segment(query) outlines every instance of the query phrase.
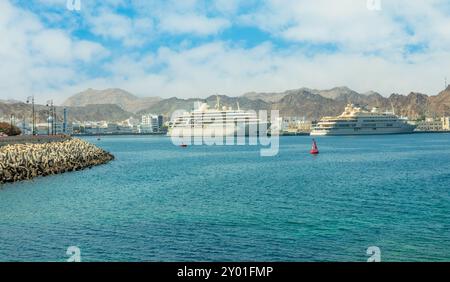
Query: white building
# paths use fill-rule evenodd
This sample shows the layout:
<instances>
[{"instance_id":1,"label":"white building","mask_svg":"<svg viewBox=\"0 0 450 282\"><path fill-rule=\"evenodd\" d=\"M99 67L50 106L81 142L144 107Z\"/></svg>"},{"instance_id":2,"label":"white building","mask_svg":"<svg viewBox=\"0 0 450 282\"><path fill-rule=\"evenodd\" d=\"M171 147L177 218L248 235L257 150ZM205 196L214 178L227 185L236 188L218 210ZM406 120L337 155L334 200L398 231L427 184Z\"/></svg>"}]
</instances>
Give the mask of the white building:
<instances>
[{"instance_id":1,"label":"white building","mask_svg":"<svg viewBox=\"0 0 450 282\"><path fill-rule=\"evenodd\" d=\"M288 132L310 132L311 128L311 122L307 121L305 117L282 117L284 118L280 118L280 127L281 131Z\"/></svg>"},{"instance_id":2,"label":"white building","mask_svg":"<svg viewBox=\"0 0 450 282\"><path fill-rule=\"evenodd\" d=\"M108 128L108 123L105 121L88 121L86 122L74 124L74 128L77 133L94 134L105 134Z\"/></svg>"},{"instance_id":3,"label":"white building","mask_svg":"<svg viewBox=\"0 0 450 282\"><path fill-rule=\"evenodd\" d=\"M443 131L444 130L449 131L450 129L450 117L443 117L441 118L442 124Z\"/></svg>"},{"instance_id":4,"label":"white building","mask_svg":"<svg viewBox=\"0 0 450 282\"><path fill-rule=\"evenodd\" d=\"M127 127L137 127L139 124L139 120L135 118L131 117L119 123L120 126Z\"/></svg>"},{"instance_id":5,"label":"white building","mask_svg":"<svg viewBox=\"0 0 450 282\"><path fill-rule=\"evenodd\" d=\"M444 123L444 118L427 118L423 121L420 121L416 123L417 126L415 130L418 131L443 131L444 129L443 125Z\"/></svg>"},{"instance_id":6,"label":"white building","mask_svg":"<svg viewBox=\"0 0 450 282\"><path fill-rule=\"evenodd\" d=\"M162 123L162 120L160 116L151 114L147 114L142 116L141 123L138 127L138 132L141 133L155 133L160 132Z\"/></svg>"},{"instance_id":7,"label":"white building","mask_svg":"<svg viewBox=\"0 0 450 282\"><path fill-rule=\"evenodd\" d=\"M36 132L36 134L40 135L55 134L72 134L73 132L72 124L70 123L66 124L66 128L64 130L64 123L62 122L57 122L53 124L48 122L46 123L37 123L35 128Z\"/></svg>"}]
</instances>

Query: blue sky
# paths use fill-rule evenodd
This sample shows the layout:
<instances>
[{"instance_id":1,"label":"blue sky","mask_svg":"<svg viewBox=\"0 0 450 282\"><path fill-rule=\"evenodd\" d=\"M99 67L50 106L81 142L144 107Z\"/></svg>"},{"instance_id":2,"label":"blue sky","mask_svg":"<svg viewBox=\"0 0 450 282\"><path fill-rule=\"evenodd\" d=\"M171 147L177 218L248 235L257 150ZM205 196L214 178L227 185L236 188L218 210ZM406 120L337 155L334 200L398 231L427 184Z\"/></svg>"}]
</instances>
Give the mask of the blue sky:
<instances>
[{"instance_id":1,"label":"blue sky","mask_svg":"<svg viewBox=\"0 0 450 282\"><path fill-rule=\"evenodd\" d=\"M203 97L218 93L235 96L252 91L270 92L303 87L322 89L345 85L359 92L374 90L384 95L417 91L433 95L444 88L444 76L450 77L448 65L450 61L450 2L438 0L425 1L387 0L320 0L316 1L296 0L227 0L207 1L185 0L181 1L123 0L81 0L81 10L68 10L66 0L2 0L0 4L0 61L0 99L22 99L33 93L42 100L50 98L60 101L73 94L88 88L100 89L114 87L123 88L139 96L182 97Z\"/></svg>"}]
</instances>

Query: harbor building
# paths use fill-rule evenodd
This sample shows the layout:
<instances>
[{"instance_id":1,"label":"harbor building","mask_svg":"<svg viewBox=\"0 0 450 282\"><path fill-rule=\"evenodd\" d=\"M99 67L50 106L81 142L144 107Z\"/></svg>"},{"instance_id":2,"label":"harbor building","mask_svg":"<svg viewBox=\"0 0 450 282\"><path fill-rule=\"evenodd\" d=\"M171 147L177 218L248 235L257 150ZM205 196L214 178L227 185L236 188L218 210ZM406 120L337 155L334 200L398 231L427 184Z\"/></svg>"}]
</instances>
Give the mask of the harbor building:
<instances>
[{"instance_id":1,"label":"harbor building","mask_svg":"<svg viewBox=\"0 0 450 282\"><path fill-rule=\"evenodd\" d=\"M417 126L415 130L416 131L443 131L444 129L444 124L445 118L426 118L425 120L416 122Z\"/></svg>"},{"instance_id":2,"label":"harbor building","mask_svg":"<svg viewBox=\"0 0 450 282\"><path fill-rule=\"evenodd\" d=\"M159 115L149 114L145 114L147 115L143 115L141 119L141 123L138 127L138 132L141 133L157 133L161 132L163 125L163 117Z\"/></svg>"},{"instance_id":3,"label":"harbor building","mask_svg":"<svg viewBox=\"0 0 450 282\"><path fill-rule=\"evenodd\" d=\"M283 117L282 120L281 125L280 127L282 132L295 133L303 133L310 132L312 126L311 121L307 121L305 117Z\"/></svg>"},{"instance_id":4,"label":"harbor building","mask_svg":"<svg viewBox=\"0 0 450 282\"><path fill-rule=\"evenodd\" d=\"M450 131L450 117L446 116L448 117L443 117L441 118L442 124L442 126L443 130L448 131Z\"/></svg>"},{"instance_id":5,"label":"harbor building","mask_svg":"<svg viewBox=\"0 0 450 282\"><path fill-rule=\"evenodd\" d=\"M41 135L46 135L51 134L49 135L58 134L67 134L71 135L73 132L72 124L70 123L65 124L62 122L55 122L53 125L50 120L50 122L44 123L37 123L36 126L35 131L36 129L36 134Z\"/></svg>"}]
</instances>

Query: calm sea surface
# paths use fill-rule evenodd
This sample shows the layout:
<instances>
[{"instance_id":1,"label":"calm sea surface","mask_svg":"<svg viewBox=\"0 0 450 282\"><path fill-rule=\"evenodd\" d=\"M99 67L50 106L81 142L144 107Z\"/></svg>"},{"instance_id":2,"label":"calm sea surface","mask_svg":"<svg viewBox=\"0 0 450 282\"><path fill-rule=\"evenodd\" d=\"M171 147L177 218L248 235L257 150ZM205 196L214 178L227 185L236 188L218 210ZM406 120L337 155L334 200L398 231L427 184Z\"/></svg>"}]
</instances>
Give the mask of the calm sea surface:
<instances>
[{"instance_id":1,"label":"calm sea surface","mask_svg":"<svg viewBox=\"0 0 450 282\"><path fill-rule=\"evenodd\" d=\"M321 155L313 156L308 154L311 142L311 137L280 137L280 153L274 157L260 157L260 146L193 146L182 148L174 146L167 137L104 137L99 142L94 138L88 140L113 153L117 159L109 164L82 171L37 179L31 182L3 185L0 189L0 261L65 261L68 246L79 246L83 261L316 261L367 261L366 249L370 246L378 246L381 250L381 261L450 261L450 134L416 134L405 135L346 137L325 137L317 139Z\"/></svg>"}]
</instances>

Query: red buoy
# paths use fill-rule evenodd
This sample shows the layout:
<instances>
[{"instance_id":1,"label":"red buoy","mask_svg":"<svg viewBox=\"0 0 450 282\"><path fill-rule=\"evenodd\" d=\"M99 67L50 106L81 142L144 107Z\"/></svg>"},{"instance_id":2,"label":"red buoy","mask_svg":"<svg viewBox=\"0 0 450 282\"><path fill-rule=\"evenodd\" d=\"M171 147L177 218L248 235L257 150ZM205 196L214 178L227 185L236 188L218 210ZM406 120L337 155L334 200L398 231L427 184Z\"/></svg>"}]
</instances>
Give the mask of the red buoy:
<instances>
[{"instance_id":1,"label":"red buoy","mask_svg":"<svg viewBox=\"0 0 450 282\"><path fill-rule=\"evenodd\" d=\"M313 141L311 151L310 149L310 154L316 155L320 153L319 152L315 139L311 140Z\"/></svg>"}]
</instances>

